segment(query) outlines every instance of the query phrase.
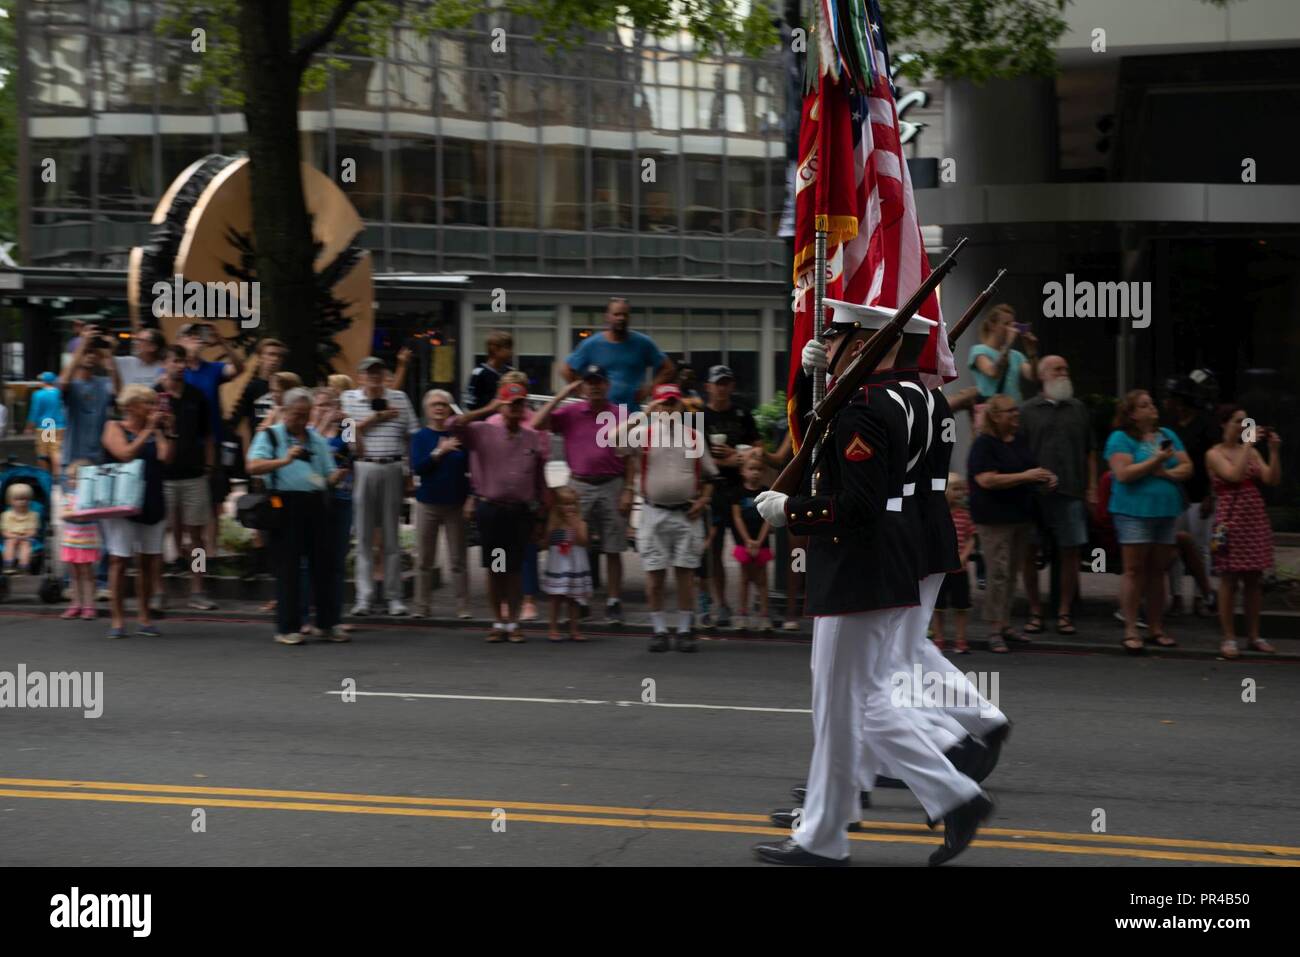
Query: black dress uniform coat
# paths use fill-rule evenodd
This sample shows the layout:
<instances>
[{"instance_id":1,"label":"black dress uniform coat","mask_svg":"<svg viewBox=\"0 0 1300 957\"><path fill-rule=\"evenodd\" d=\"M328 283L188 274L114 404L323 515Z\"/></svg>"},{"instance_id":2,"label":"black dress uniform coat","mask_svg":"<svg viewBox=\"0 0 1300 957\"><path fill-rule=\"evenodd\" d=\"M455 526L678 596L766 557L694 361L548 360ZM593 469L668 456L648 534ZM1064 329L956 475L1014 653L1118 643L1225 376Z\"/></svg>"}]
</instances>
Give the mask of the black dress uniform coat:
<instances>
[{"instance_id":1,"label":"black dress uniform coat","mask_svg":"<svg viewBox=\"0 0 1300 957\"><path fill-rule=\"evenodd\" d=\"M930 557L927 551L927 530L924 512L928 497L925 491L930 485L927 459L932 438L933 423L928 391L920 383L919 374L911 370L890 369L873 374L868 381L883 387L904 416L908 432L908 438L904 484L901 492L903 517L907 532L907 542L912 551L919 581L930 573Z\"/></svg>"},{"instance_id":2,"label":"black dress uniform coat","mask_svg":"<svg viewBox=\"0 0 1300 957\"><path fill-rule=\"evenodd\" d=\"M933 437L926 460L928 476L926 483L927 490L923 512L925 523L925 547L927 574L956 572L961 570L957 537L945 493L955 438L955 421L948 401L941 390L936 388L931 391L933 406Z\"/></svg>"},{"instance_id":3,"label":"black dress uniform coat","mask_svg":"<svg viewBox=\"0 0 1300 957\"><path fill-rule=\"evenodd\" d=\"M810 495L808 474L800 493L787 498L786 513L790 534L809 536L805 608L809 615L849 614L919 604L916 552L907 537L902 512L890 509L890 499L899 499L907 462L906 416L880 386L868 386L844 406L832 421L810 472L817 475L818 495Z\"/></svg>"}]
</instances>

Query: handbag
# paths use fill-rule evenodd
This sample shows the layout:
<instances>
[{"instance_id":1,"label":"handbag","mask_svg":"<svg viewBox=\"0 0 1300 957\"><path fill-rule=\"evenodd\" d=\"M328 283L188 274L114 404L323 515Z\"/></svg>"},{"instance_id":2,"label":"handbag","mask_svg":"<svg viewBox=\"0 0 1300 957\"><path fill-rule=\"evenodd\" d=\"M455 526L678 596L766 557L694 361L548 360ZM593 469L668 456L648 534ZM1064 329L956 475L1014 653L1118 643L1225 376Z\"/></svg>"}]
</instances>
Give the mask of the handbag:
<instances>
[{"instance_id":1,"label":"handbag","mask_svg":"<svg viewBox=\"0 0 1300 957\"><path fill-rule=\"evenodd\" d=\"M253 530L270 531L278 530L281 526L283 517L283 501L273 488L247 492L236 501L236 517L238 522L245 527ZM278 457L279 447L279 437L273 426L268 432L272 446L272 458ZM265 482L273 482L274 472L270 472Z\"/></svg>"},{"instance_id":2,"label":"handbag","mask_svg":"<svg viewBox=\"0 0 1300 957\"><path fill-rule=\"evenodd\" d=\"M1227 557L1229 545L1229 523L1236 506L1237 499L1234 495L1227 517L1220 519L1216 511L1215 519L1209 541L1209 550L1214 557L1221 559Z\"/></svg>"},{"instance_id":3,"label":"handbag","mask_svg":"<svg viewBox=\"0 0 1300 957\"><path fill-rule=\"evenodd\" d=\"M139 515L143 509L145 494L145 460L136 459L129 462L84 466L79 470L73 516L80 518L119 518Z\"/></svg>"}]
</instances>

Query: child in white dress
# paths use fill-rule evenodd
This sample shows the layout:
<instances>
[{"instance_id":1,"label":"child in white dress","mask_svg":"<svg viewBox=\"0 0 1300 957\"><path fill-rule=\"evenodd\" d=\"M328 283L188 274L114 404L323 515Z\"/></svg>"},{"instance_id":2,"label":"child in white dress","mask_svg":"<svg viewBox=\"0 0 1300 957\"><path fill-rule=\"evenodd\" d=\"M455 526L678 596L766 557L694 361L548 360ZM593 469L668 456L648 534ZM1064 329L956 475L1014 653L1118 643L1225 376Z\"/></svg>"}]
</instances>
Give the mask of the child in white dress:
<instances>
[{"instance_id":1,"label":"child in white dress","mask_svg":"<svg viewBox=\"0 0 1300 957\"><path fill-rule=\"evenodd\" d=\"M578 632L579 611L577 599L588 599L593 591L588 555L588 529L581 516L577 495L572 488L566 486L556 489L546 528L547 559L542 579L543 590L551 596L549 641L563 641L558 625L561 604L567 602L571 640L586 641Z\"/></svg>"}]
</instances>

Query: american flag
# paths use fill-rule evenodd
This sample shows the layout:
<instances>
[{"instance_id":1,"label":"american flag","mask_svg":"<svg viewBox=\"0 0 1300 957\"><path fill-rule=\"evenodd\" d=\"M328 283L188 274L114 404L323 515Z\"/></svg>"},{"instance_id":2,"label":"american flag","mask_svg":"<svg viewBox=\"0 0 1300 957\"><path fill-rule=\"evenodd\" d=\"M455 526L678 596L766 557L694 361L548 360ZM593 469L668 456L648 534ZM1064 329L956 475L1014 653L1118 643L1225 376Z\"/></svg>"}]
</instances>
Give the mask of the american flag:
<instances>
[{"instance_id":1,"label":"american flag","mask_svg":"<svg viewBox=\"0 0 1300 957\"><path fill-rule=\"evenodd\" d=\"M853 89L846 75L834 82L827 76L806 99L820 99L813 110L805 103L804 123L813 115L817 124L834 114L837 98L846 99L851 118L852 142L819 150L827 138L814 135L801 136L799 174L801 178L833 176L851 164L854 184L851 205L859 227L849 236L832 231L827 248L826 296L849 301L894 308L902 304L931 272L923 244L909 172L902 150L897 107L889 79L888 58L879 29L879 6L872 0L868 4L875 75L866 96ZM828 211L796 202L796 230L793 327L789 395L795 395L802 348L813 334L815 214ZM957 377L937 296L929 297L917 314L941 323L933 331L921 364L927 386L933 388ZM802 425L791 421L797 437ZM845 197L830 197L832 204Z\"/></svg>"}]
</instances>

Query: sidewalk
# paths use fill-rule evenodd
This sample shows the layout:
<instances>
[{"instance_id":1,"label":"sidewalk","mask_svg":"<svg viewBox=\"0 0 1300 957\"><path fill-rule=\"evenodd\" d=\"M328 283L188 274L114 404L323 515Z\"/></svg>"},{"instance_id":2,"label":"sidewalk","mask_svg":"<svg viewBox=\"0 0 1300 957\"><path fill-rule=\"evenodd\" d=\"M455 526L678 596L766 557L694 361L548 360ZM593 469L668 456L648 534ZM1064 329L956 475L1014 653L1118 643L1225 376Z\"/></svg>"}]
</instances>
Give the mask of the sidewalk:
<instances>
[{"instance_id":1,"label":"sidewalk","mask_svg":"<svg viewBox=\"0 0 1300 957\"><path fill-rule=\"evenodd\" d=\"M1031 646L1012 646L1063 652L1128 654L1120 645L1123 625L1112 616L1118 605L1120 575L1084 573L1081 577L1082 595L1074 622L1080 634L1070 637L1055 634L1055 615L1045 617L1046 630L1035 638ZM184 607L188 586L187 574L165 576L171 618L272 622L272 615L261 607L274 595L274 580L267 576L251 580L209 576L208 592L221 606L216 612L198 612ZM373 626L406 630L464 628L486 632L492 621L486 602L486 572L480 567L479 548L469 552L471 610L476 617L467 621L456 620L446 574L433 597L434 618L419 620L378 615L351 621L361 633ZM635 552L624 552L623 626L615 626L604 621L604 592L594 594L586 631L593 635L646 636L651 631L645 593L645 573ZM1166 630L1180 645L1166 650L1148 646L1150 656L1211 659L1218 657L1220 636L1217 618L1194 617L1190 613L1166 619ZM1277 659L1300 660L1300 612L1279 610L1266 613L1261 631L1279 650L1275 656L1242 650L1241 660ZM801 619L799 632L783 632L779 628L785 598L774 585L769 607L777 628L766 634L755 630L719 629L701 633L701 637L717 639L808 642L811 637L811 619ZM37 596L39 579L15 576L4 610L51 611L58 606L41 605ZM985 592L972 586L973 609L970 614L968 634L976 651L986 649L987 630L979 614ZM545 595L538 598L538 621L526 625L531 632L546 632L550 606ZM1020 628L1027 619L1028 609L1022 593L1013 608L1013 627ZM735 597L739 565L728 554L726 561L729 593ZM1300 548L1278 548L1278 565L1284 566L1300 557ZM1050 592L1046 568L1040 574L1040 588L1045 600ZM404 574L403 593L409 597L413 586L413 572ZM344 611L351 607L352 590L349 582ZM733 617L739 611L732 597ZM951 639L952 621L945 622ZM106 603L101 603L101 616L106 614ZM258 640L266 636L254 630Z\"/></svg>"}]
</instances>

